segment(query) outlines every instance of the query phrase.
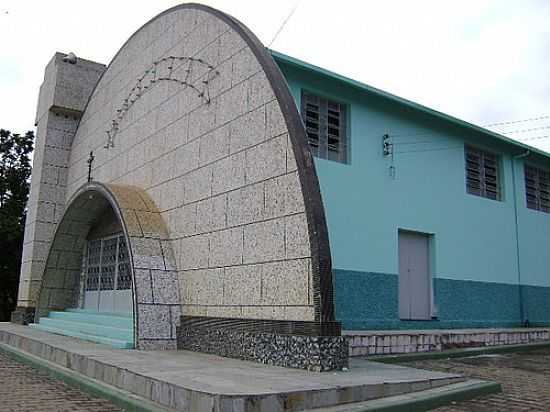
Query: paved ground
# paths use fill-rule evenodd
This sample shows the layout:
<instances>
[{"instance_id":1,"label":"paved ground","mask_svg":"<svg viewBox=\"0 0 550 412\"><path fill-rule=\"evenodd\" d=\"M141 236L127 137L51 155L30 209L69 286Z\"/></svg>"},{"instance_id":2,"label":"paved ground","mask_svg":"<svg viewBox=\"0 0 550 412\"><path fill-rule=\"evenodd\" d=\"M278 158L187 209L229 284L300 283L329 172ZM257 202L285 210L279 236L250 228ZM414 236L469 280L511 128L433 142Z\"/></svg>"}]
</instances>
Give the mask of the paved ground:
<instances>
[{"instance_id":1,"label":"paved ground","mask_svg":"<svg viewBox=\"0 0 550 412\"><path fill-rule=\"evenodd\" d=\"M105 400L93 397L74 388L68 386L62 382L49 377L45 374L13 360L0 353L0 411L11 412L46 412L66 412L70 411L93 412L113 412L122 410Z\"/></svg>"},{"instance_id":2,"label":"paved ground","mask_svg":"<svg viewBox=\"0 0 550 412\"><path fill-rule=\"evenodd\" d=\"M479 412L550 411L550 349L543 349L534 351L495 355L488 355L475 357L411 362L408 366L440 371L464 374L469 377L491 380L501 383L504 393L481 397L475 400L457 403L451 406L438 408L434 411L440 412L479 411Z\"/></svg>"}]
</instances>

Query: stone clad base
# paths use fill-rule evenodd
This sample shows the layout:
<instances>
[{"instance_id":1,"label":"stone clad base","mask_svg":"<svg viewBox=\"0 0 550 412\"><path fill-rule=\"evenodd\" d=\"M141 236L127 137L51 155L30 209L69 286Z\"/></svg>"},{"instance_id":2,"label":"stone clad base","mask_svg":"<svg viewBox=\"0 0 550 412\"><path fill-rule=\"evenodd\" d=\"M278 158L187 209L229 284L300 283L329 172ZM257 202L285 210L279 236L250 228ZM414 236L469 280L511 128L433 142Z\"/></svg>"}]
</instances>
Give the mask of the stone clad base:
<instances>
[{"instance_id":1,"label":"stone clad base","mask_svg":"<svg viewBox=\"0 0 550 412\"><path fill-rule=\"evenodd\" d=\"M18 306L11 314L11 322L22 325L26 325L30 323L34 322L35 311L35 307L24 307Z\"/></svg>"},{"instance_id":2,"label":"stone clad base","mask_svg":"<svg viewBox=\"0 0 550 412\"><path fill-rule=\"evenodd\" d=\"M339 325L331 324L320 326L311 322L267 321L252 321L237 319L194 317L183 316L177 331L177 348L227 357L264 363L270 365L302 369L319 372L338 370L348 367L348 338L339 335ZM293 329L312 333L313 335L284 334L279 332L285 330L289 331ZM314 333L323 331L332 333L336 336L319 336Z\"/></svg>"},{"instance_id":3,"label":"stone clad base","mask_svg":"<svg viewBox=\"0 0 550 412\"><path fill-rule=\"evenodd\" d=\"M270 365L302 369L319 372L338 370L348 367L348 345L346 337L317 337L231 331L216 330L204 332L187 329L178 333L178 349L214 354L226 357L259 362Z\"/></svg>"},{"instance_id":4,"label":"stone clad base","mask_svg":"<svg viewBox=\"0 0 550 412\"><path fill-rule=\"evenodd\" d=\"M550 342L550 328L515 328L513 329L463 329L441 330L393 330L365 331L346 331L342 333L349 338L349 356L356 356L412 353L438 351L460 348L511 345L544 342Z\"/></svg>"},{"instance_id":5,"label":"stone clad base","mask_svg":"<svg viewBox=\"0 0 550 412\"><path fill-rule=\"evenodd\" d=\"M326 407L422 391L433 388L442 388L465 380L459 375L421 370L394 365L388 365L360 359L350 359L349 371L337 371L329 373L318 373L297 369L283 368L188 351L147 351L118 349L73 338L44 332L11 323L0 323L0 350L7 347L38 357L87 377L129 392L176 411L261 412L296 411Z\"/></svg>"}]
</instances>

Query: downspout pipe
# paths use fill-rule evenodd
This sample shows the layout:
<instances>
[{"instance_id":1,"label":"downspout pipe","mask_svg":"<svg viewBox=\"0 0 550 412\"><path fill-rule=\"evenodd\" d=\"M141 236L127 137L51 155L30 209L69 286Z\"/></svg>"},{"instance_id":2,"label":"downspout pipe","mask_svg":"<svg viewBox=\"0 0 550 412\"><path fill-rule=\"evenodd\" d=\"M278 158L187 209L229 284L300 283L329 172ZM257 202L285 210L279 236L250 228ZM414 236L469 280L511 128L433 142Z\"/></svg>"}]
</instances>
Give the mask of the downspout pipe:
<instances>
[{"instance_id":1,"label":"downspout pipe","mask_svg":"<svg viewBox=\"0 0 550 412\"><path fill-rule=\"evenodd\" d=\"M521 281L521 264L520 253L519 230L518 204L516 185L515 164L515 160L525 158L531 154L531 150L526 150L525 152L517 155L513 155L511 165L512 165L513 195L514 206L515 224L516 253L518 276L518 286L519 300L520 318L521 324L527 328L529 325L529 320L525 308L523 294L523 289Z\"/></svg>"}]
</instances>

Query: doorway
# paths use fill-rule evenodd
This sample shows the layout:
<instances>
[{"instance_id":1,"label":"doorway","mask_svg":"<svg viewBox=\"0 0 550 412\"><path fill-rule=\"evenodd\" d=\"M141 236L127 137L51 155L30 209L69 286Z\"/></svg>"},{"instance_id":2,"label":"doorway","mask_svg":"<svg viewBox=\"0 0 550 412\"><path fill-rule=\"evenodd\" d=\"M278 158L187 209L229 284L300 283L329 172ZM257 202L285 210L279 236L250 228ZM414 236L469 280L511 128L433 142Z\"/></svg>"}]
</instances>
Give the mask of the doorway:
<instances>
[{"instance_id":1,"label":"doorway","mask_svg":"<svg viewBox=\"0 0 550 412\"><path fill-rule=\"evenodd\" d=\"M92 311L115 313L132 313L133 307L128 252L125 239L122 233L92 240L88 240L85 261L85 274L83 308Z\"/></svg>"},{"instance_id":2,"label":"doorway","mask_svg":"<svg viewBox=\"0 0 550 412\"><path fill-rule=\"evenodd\" d=\"M431 278L429 260L429 255L430 235L420 233L398 230L399 279L399 315L401 320L431 320Z\"/></svg>"}]
</instances>

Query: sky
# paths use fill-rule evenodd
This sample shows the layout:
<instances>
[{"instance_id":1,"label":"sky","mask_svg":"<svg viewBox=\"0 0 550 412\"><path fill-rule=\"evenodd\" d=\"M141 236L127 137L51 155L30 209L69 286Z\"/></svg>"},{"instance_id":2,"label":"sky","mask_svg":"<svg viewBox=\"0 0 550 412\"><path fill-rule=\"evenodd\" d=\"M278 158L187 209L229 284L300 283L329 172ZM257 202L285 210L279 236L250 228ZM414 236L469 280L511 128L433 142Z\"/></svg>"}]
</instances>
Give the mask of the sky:
<instances>
[{"instance_id":1,"label":"sky","mask_svg":"<svg viewBox=\"0 0 550 412\"><path fill-rule=\"evenodd\" d=\"M251 29L263 43L273 49L478 125L514 122L490 127L494 131L550 152L550 0L437 0L362 0L300 0L255 1L245 0L203 0L204 3L233 15ZM77 56L107 64L130 35L153 16L180 2L167 0L136 1L26 0L0 0L0 127L21 133L34 129L34 120L39 88L42 81L44 68L56 51L74 52ZM273 38L291 11L295 10L278 36Z\"/></svg>"}]
</instances>

